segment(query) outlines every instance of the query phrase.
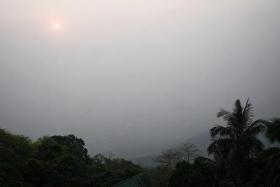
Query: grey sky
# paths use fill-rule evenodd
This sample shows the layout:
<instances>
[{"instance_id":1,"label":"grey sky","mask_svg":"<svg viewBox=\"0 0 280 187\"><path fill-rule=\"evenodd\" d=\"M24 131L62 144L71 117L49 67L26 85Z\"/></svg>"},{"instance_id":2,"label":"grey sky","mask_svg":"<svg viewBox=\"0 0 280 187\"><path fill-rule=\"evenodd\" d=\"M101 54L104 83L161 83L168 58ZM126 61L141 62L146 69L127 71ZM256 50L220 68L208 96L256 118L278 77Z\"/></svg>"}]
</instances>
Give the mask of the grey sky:
<instances>
[{"instance_id":1,"label":"grey sky","mask_svg":"<svg viewBox=\"0 0 280 187\"><path fill-rule=\"evenodd\" d=\"M114 152L118 155L130 157L152 154L201 132L206 131L216 122L216 112L222 107L230 109L236 98L250 98L255 108L256 117L272 118L280 114L280 73L280 39L279 0L125 0L40 0L0 0L0 126L15 133L20 133L36 138L43 135L62 134L72 133L85 139L91 153L104 152ZM56 22L62 27L57 31L53 27Z\"/></svg>"}]
</instances>

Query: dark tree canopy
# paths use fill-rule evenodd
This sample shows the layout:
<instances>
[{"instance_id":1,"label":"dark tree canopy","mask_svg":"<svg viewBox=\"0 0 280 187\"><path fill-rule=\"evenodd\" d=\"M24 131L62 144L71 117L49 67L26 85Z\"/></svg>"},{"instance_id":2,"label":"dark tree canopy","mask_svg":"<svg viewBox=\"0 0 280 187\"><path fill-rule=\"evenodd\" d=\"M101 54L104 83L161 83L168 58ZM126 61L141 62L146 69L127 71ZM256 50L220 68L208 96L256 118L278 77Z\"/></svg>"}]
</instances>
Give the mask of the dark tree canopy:
<instances>
[{"instance_id":1,"label":"dark tree canopy","mask_svg":"<svg viewBox=\"0 0 280 187\"><path fill-rule=\"evenodd\" d=\"M72 187L86 187L93 186L100 187L111 186L140 173L144 171L140 166L136 165L129 161L122 159L111 159L99 154L92 158L89 156L83 140L73 135L61 136L57 136L41 137L37 142L32 142L26 137L11 134L0 128L0 186L11 187L17 187L21 186L32 187L59 187L63 186Z\"/></svg>"},{"instance_id":2,"label":"dark tree canopy","mask_svg":"<svg viewBox=\"0 0 280 187\"><path fill-rule=\"evenodd\" d=\"M264 131L267 137L272 143L276 143L280 141L280 125L279 117L270 121L262 120L261 119L254 121L251 103L250 103L248 99L244 106L241 104L240 100L236 100L232 111L227 111L223 109L218 112L217 117L221 118L225 121L225 125L216 125L210 129L211 143L208 148L208 152L213 159L200 157L196 159L194 163L189 163L184 161L177 163L175 170L173 171L169 181L169 186L180 187L197 186L202 187L206 186L221 187L253 187L277 187L280 183L280 147L269 147L265 150L262 142L258 139L258 135Z\"/></svg>"}]
</instances>

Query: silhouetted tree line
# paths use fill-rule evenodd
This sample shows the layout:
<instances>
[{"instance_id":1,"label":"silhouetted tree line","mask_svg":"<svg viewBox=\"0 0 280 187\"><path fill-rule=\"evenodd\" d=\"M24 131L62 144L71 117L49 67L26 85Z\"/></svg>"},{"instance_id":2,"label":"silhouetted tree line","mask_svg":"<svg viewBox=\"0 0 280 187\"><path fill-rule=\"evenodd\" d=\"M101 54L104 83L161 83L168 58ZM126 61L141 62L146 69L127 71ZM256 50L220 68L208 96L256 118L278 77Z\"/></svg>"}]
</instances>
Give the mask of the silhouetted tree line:
<instances>
[{"instance_id":1,"label":"silhouetted tree line","mask_svg":"<svg viewBox=\"0 0 280 187\"><path fill-rule=\"evenodd\" d=\"M250 104L248 99L244 106L242 106L240 100L237 100L232 111L221 110L217 115L218 118L222 118L226 123L225 125L216 125L210 129L211 143L207 150L209 154L208 158L202 157L198 157L192 162L185 160L177 162L175 169L171 171L168 186L173 187L257 187L280 187L280 147L271 145L271 147L265 148L263 144L258 138L259 134L264 133L271 143L280 143L280 119L275 119L268 121L261 119L254 121L251 103Z\"/></svg>"},{"instance_id":2,"label":"silhouetted tree line","mask_svg":"<svg viewBox=\"0 0 280 187\"><path fill-rule=\"evenodd\" d=\"M43 137L34 143L27 137L19 135L14 135L0 128L0 186L7 187L91 187L109 187L135 175L143 172L143 170L140 166L136 165L129 161L123 159L113 158L108 158L100 154L97 155L92 158L89 156L83 140L72 135L62 136L53 136Z\"/></svg>"},{"instance_id":3,"label":"silhouetted tree line","mask_svg":"<svg viewBox=\"0 0 280 187\"><path fill-rule=\"evenodd\" d=\"M232 111L221 110L216 116L225 120L225 125L216 125L210 129L211 143L208 148L209 157L202 157L199 150L192 144L185 144L175 149L169 149L160 153L156 160L160 165L156 168L143 168L129 161L123 159L107 157L101 154L90 157L86 148L83 140L72 135L62 136L49 136L40 138L34 142L22 135L14 135L0 128L0 186L9 187L59 187L63 186L72 187L86 187L90 186L99 187L108 187L118 184L125 185L135 183L135 180L139 180L139 172L149 176L154 187L163 187L167 186L174 187L280 187L280 148L274 144L265 148L262 142L257 138L262 132L271 143L280 143L280 119L266 120L261 119L254 121L253 116L252 107L248 99L244 106L237 100ZM122 183L125 179L126 183Z\"/></svg>"}]
</instances>

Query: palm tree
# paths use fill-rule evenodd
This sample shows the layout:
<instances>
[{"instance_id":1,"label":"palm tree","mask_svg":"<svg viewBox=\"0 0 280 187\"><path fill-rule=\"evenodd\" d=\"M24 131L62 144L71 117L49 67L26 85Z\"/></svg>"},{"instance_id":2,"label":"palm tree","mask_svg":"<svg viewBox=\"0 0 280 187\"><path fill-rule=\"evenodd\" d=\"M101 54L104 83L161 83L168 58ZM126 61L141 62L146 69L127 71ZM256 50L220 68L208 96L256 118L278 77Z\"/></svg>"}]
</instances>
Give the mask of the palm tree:
<instances>
[{"instance_id":1,"label":"palm tree","mask_svg":"<svg viewBox=\"0 0 280 187\"><path fill-rule=\"evenodd\" d=\"M217 125L210 129L210 134L212 139L212 143L208 146L208 153L214 156L214 159L222 165L222 167L227 167L229 171L229 175L234 178L235 182L242 180L244 175L248 174L247 167L251 159L256 157L256 154L263 150L263 145L257 137L258 134L264 130L264 125L267 121L261 120L253 121L253 115L251 103L247 99L244 108L238 98L235 103L233 111L227 111L223 109L220 110L217 115L218 118L222 118L226 123L226 125Z\"/></svg>"}]
</instances>

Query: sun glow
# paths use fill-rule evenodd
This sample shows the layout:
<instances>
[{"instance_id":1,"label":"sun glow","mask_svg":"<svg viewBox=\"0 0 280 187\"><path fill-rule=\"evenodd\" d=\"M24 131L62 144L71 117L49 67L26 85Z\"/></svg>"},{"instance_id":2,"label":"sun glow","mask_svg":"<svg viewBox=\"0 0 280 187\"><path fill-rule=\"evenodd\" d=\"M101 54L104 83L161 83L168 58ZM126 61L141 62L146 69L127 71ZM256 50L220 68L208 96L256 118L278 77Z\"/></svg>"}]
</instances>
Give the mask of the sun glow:
<instances>
[{"instance_id":1,"label":"sun glow","mask_svg":"<svg viewBox=\"0 0 280 187\"><path fill-rule=\"evenodd\" d=\"M53 19L49 19L48 22L48 30L49 32L54 34L55 35L63 35L61 34L65 33L65 28L66 30L65 26L66 26L64 21L63 20Z\"/></svg>"},{"instance_id":2,"label":"sun glow","mask_svg":"<svg viewBox=\"0 0 280 187\"><path fill-rule=\"evenodd\" d=\"M61 27L62 26L58 23L56 23L53 25L54 29L59 30Z\"/></svg>"}]
</instances>

